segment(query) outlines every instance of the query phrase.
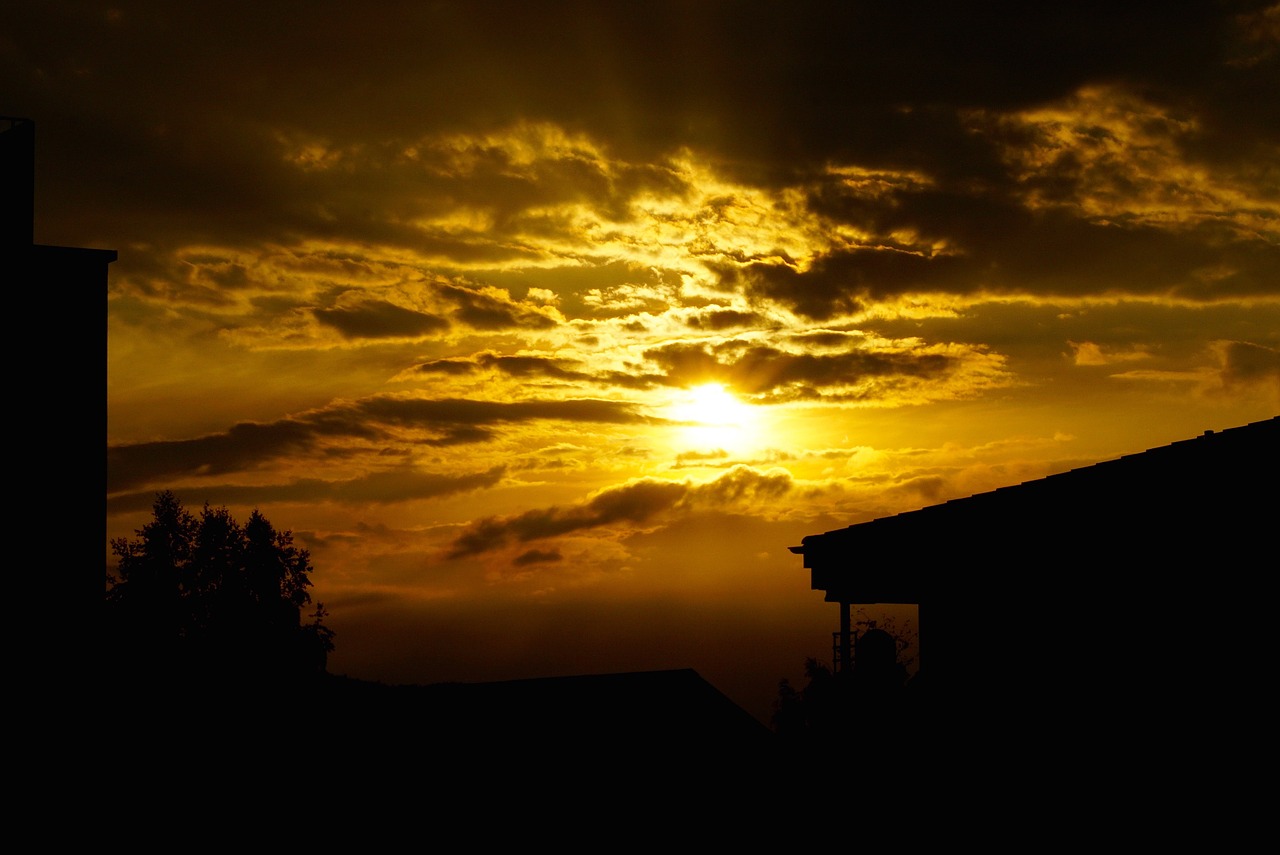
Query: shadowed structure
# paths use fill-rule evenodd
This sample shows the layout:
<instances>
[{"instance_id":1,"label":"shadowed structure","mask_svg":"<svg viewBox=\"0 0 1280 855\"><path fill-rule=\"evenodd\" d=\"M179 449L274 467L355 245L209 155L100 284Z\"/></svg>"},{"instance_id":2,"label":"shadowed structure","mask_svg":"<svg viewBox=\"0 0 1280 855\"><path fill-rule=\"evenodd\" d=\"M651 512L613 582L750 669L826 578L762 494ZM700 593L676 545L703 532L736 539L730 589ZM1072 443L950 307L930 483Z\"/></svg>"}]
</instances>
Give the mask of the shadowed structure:
<instances>
[{"instance_id":1,"label":"shadowed structure","mask_svg":"<svg viewBox=\"0 0 1280 855\"><path fill-rule=\"evenodd\" d=\"M117 259L117 251L43 245L34 242L35 156L35 125L30 119L0 116L0 260L7 271L16 272L29 284L42 288L69 288L74 293L91 286L106 287L108 265Z\"/></svg>"},{"instance_id":2,"label":"shadowed structure","mask_svg":"<svg viewBox=\"0 0 1280 855\"><path fill-rule=\"evenodd\" d=\"M337 678L328 689L336 708L358 717L372 716L358 731L367 735L399 718L402 735L420 732L431 742L466 745L477 754L543 753L584 758L603 751L612 757L758 751L770 744L771 732L692 669L555 677L496 682L393 686Z\"/></svg>"},{"instance_id":3,"label":"shadowed structure","mask_svg":"<svg viewBox=\"0 0 1280 855\"><path fill-rule=\"evenodd\" d=\"M920 683L935 712L951 720L957 711L978 711L994 722L994 707L1012 703L1017 725L1075 715L1071 730L1098 724L1088 710L1097 703L1108 705L1107 728L1130 716L1197 717L1197 711L1249 690L1265 648L1258 590L1276 570L1276 484L1280 469L1280 416L965 498L808 537L790 551L803 556L813 588L841 607L844 658L849 655L848 614L851 604L918 603ZM1221 638L1221 644L1204 644L1206 636Z\"/></svg>"},{"instance_id":4,"label":"shadowed structure","mask_svg":"<svg viewBox=\"0 0 1280 855\"><path fill-rule=\"evenodd\" d=\"M111 725L106 751L109 766L143 768L160 780L192 767L268 773L291 746L305 747L327 786L351 804L383 804L406 798L463 802L466 810L490 801L580 808L583 800L627 810L636 796L673 801L734 791L740 798L773 799L783 786L785 757L779 750L773 733L691 669L474 683L391 685L335 676L276 688L191 684L174 693L172 686L108 695Z\"/></svg>"}]
</instances>

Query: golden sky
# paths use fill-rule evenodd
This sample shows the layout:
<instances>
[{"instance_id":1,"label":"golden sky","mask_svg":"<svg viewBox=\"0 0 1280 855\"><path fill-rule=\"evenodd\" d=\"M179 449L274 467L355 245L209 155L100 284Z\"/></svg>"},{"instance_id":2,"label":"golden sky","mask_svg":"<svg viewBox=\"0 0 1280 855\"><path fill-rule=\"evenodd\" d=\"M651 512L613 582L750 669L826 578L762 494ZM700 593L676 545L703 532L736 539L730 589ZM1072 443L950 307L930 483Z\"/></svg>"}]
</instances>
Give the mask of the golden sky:
<instances>
[{"instance_id":1,"label":"golden sky","mask_svg":"<svg viewBox=\"0 0 1280 855\"><path fill-rule=\"evenodd\" d=\"M37 130L36 242L116 249L107 296L107 538L128 536L146 520L156 491L171 488L192 508L225 504L242 520L256 507L313 553L315 590L338 634L330 671L392 682L429 682L691 667L762 718L780 677L798 678L805 656L828 657L837 615L787 548L809 535L1280 414L1280 5L1245 2L1184 4L759 2L269 2L8 3L0 30L1 113L34 119Z\"/></svg>"}]
</instances>

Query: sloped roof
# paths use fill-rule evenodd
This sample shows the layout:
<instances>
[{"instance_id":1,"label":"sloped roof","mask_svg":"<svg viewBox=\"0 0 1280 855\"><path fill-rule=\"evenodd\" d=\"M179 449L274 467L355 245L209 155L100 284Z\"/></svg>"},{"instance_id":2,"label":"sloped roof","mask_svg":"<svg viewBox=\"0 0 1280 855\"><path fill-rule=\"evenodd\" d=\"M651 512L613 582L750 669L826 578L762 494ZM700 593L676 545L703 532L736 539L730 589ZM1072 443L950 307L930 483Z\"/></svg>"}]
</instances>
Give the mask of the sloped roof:
<instances>
[{"instance_id":1,"label":"sloped roof","mask_svg":"<svg viewBox=\"0 0 1280 855\"><path fill-rule=\"evenodd\" d=\"M1220 573L1259 561L1264 538L1274 537L1280 464L1280 417L1219 431L1035 480L807 537L791 552L803 555L815 590L825 590L829 602L916 602L965 596L997 583L1006 595L1024 578L1036 577L1037 596L1053 595L1044 589L1046 571L1072 569L1057 581L1078 593L1104 594L1109 586L1141 584L1142 574L1158 574L1163 567L1200 567Z\"/></svg>"},{"instance_id":2,"label":"sloped roof","mask_svg":"<svg viewBox=\"0 0 1280 855\"><path fill-rule=\"evenodd\" d=\"M571 752L635 746L647 750L692 746L741 748L771 738L771 731L691 669L554 677L494 682L391 686L355 682L349 688L355 707L396 715L429 729L435 737L470 742L477 750L522 749L541 746Z\"/></svg>"},{"instance_id":3,"label":"sloped roof","mask_svg":"<svg viewBox=\"0 0 1280 855\"><path fill-rule=\"evenodd\" d=\"M388 775L414 789L429 782L431 792L461 786L492 786L493 792L476 791L476 798L495 798L494 809L529 797L546 798L572 774L574 786L609 788L651 782L637 773L655 770L723 784L741 771L764 777L780 757L775 734L691 669L556 677L495 682L392 685L334 675L311 681L281 685L188 683L134 686L108 685L106 706L114 714L110 747L122 765L143 751L195 756L211 764L260 767L303 747L313 752L320 781L344 780L358 792ZM503 786L546 789L512 791Z\"/></svg>"},{"instance_id":4,"label":"sloped roof","mask_svg":"<svg viewBox=\"0 0 1280 855\"><path fill-rule=\"evenodd\" d=\"M352 775L396 767L431 770L446 757L453 764L448 773L524 779L558 767L592 771L603 786L641 769L664 769L719 780L734 770L763 769L780 757L776 734L691 669L671 670L553 677L492 682L391 685L331 675L317 684L283 696L285 708L305 711L307 731L323 749L326 764Z\"/></svg>"}]
</instances>

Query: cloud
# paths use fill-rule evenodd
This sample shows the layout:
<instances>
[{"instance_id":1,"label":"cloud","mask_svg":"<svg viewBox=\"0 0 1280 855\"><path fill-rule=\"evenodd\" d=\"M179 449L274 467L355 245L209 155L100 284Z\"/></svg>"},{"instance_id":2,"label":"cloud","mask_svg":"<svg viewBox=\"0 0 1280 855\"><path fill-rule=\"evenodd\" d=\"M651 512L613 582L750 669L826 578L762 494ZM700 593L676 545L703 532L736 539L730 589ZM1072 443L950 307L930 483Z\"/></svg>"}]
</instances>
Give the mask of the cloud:
<instances>
[{"instance_id":1,"label":"cloud","mask_svg":"<svg viewBox=\"0 0 1280 855\"><path fill-rule=\"evenodd\" d=\"M510 213L494 200L513 199L517 212L545 208L550 184L569 186L569 196L606 200L636 192L623 175L601 165L603 152L648 165L681 146L711 152L759 185L791 181L824 163L855 162L887 168L909 162L939 169L962 158L971 176L991 167L962 124L937 119L974 106L1008 112L1054 101L1098 80L1154 92L1190 90L1223 134L1263 136L1275 114L1257 94L1269 71L1266 9L1208 4L997 4L949 9L915 2L858 5L804 2L786 17L766 2L656 2L642 8L554 1L521 11L492 5L373 3L355 20L341 8L236 2L168 4L153 1L132 4L117 20L38 9L21 15L11 31L12 44L41 46L8 53L13 104L44 108L54 154L74 165L57 190L79 187L88 211L113 211L136 234L194 230L236 213L232 226L248 236L357 232L371 244L411 245L417 221L435 214L426 200L447 200L488 213L499 226ZM526 132L509 145L483 139L504 123L576 129L574 133ZM114 164L123 174L155 177L118 188L103 178ZM85 147L88 111L97 145ZM460 133L478 141L450 145ZM1134 41L1135 31L1159 35Z\"/></svg>"},{"instance_id":2,"label":"cloud","mask_svg":"<svg viewBox=\"0 0 1280 855\"><path fill-rule=\"evenodd\" d=\"M449 325L447 321L437 316L409 309L380 300L368 300L354 306L340 308L316 309L312 312L320 322L337 330L346 338L418 337L448 329Z\"/></svg>"},{"instance_id":3,"label":"cloud","mask_svg":"<svg viewBox=\"0 0 1280 855\"><path fill-rule=\"evenodd\" d=\"M593 399L539 400L508 402L468 399L433 399L376 397L362 400L351 406L350 411L378 423L391 424L408 427L430 427L438 425L495 425L544 420L617 424L648 424L662 421L646 414L637 405L624 402Z\"/></svg>"},{"instance_id":4,"label":"cloud","mask_svg":"<svg viewBox=\"0 0 1280 855\"><path fill-rule=\"evenodd\" d=\"M145 237L159 254L177 254L211 231L235 252L202 256L186 288L215 299L287 278L287 261L342 247L365 272L344 274L372 294L354 305L312 309L315 319L351 340L422 336L451 325L491 333L555 330L569 317L598 319L706 305L712 290L716 308L687 315L687 328L716 332L777 322L788 311L810 320L847 320L919 295L1175 296L1202 301L1267 293L1280 253L1275 237L1274 142L1247 123L1265 123L1266 109L1214 112L1212 97L1261 71L1218 68L1224 42L1257 44L1258 20L1243 28L1222 11L1160 16L1160 37L1188 47L1204 66L1204 80L1159 86L1173 66L1163 52L1144 67L1097 27L1141 24L1152 10L936 12L923 22L897 11L812 9L813 21L780 23L762 5L746 4L728 33L687 8L655 9L719 43L756 46L784 71L782 88L753 63L710 63L714 94L683 86L674 104L655 97L672 70L628 41L616 47L629 86L610 100L637 98L646 111L643 126L534 87L539 75L562 65L519 42L463 87L483 100L468 102L423 70L450 54L465 66L480 62L464 45L450 43L424 63L380 55L389 68L359 132L320 107L333 93L311 93L273 122L216 122L180 102L180 90L148 95L179 111L184 124L149 136L134 123L105 121L104 162L158 149L164 187L196 187L210 195L209 212L165 189L112 200L116 244ZM585 17L610 34L635 25L668 47L673 37L616 10L589 12L554 4L533 16L540 32L561 16ZM391 109L388 98L428 91L457 107L451 119ZM371 283L391 267L418 275L423 306L399 300ZM803 80L819 93L850 85L837 110L789 94ZM132 288L160 287L125 254L113 270ZM309 37L328 44L339 21L324 13L309 17ZM908 55L934 68L947 57L977 64L930 74L901 64ZM370 44L381 15L420 23L418 13L381 9L361 25ZM589 42L558 32L567 52L597 62ZM495 83L500 67L519 78L525 101ZM856 57L849 51L878 29L894 35L893 52L873 38ZM248 89L223 110L267 109ZM235 43L247 58L266 47L255 36ZM158 219L148 225L115 215L122 206ZM202 155L172 141L187 134L205 141ZM486 39L515 39L508 16ZM682 61L701 68L708 56L681 48ZM210 31L237 27L233 19L211 14ZM333 72L302 56L293 58L325 79ZM996 74L1026 66L1048 77ZM145 38L138 30L116 28L114 38ZM100 54L98 74L120 73ZM254 334L283 328L267 317ZM1035 52L1017 46L1024 37L1038 40ZM157 21L186 15L156 9ZM819 63L812 51L839 47ZM287 72L282 95L300 82ZM456 25L474 13L454 9Z\"/></svg>"},{"instance_id":5,"label":"cloud","mask_svg":"<svg viewBox=\"0 0 1280 855\"><path fill-rule=\"evenodd\" d=\"M669 385L690 386L716 381L730 385L739 393L772 402L791 400L854 397L874 398L882 381L912 379L940 382L957 369L958 356L924 349L874 350L867 347L833 353L795 352L760 344L735 340L716 345L694 344L671 344L645 351L645 357L663 368Z\"/></svg>"},{"instance_id":6,"label":"cloud","mask_svg":"<svg viewBox=\"0 0 1280 855\"><path fill-rule=\"evenodd\" d=\"M416 366L415 371L426 374L442 374L452 376L458 376L473 373L478 367L474 360L463 358L449 358L430 361Z\"/></svg>"},{"instance_id":7,"label":"cloud","mask_svg":"<svg viewBox=\"0 0 1280 855\"><path fill-rule=\"evenodd\" d=\"M367 475L342 481L327 481L319 479L296 479L286 484L259 486L227 485L207 485L194 490L212 504L227 505L254 505L283 502L332 502L342 504L380 504L436 498L493 486L499 482L507 468L503 466L497 466L485 471L459 475L452 475L424 472L408 467L371 473ZM108 497L107 515L139 511L150 507L156 494L152 491L140 491Z\"/></svg>"},{"instance_id":8,"label":"cloud","mask_svg":"<svg viewBox=\"0 0 1280 855\"><path fill-rule=\"evenodd\" d=\"M490 351L477 354L469 358L451 358L424 363L414 368L419 373L457 375L472 373L481 368L489 368L513 378L545 377L551 379L570 381L593 380L592 375L570 369L566 366L576 364L576 360L527 355L502 355Z\"/></svg>"},{"instance_id":9,"label":"cloud","mask_svg":"<svg viewBox=\"0 0 1280 855\"><path fill-rule=\"evenodd\" d=\"M973 114L972 121L996 123L1013 132L1001 153L1019 187L1019 197L1031 208L1064 208L1082 218L1120 225L1140 224L1178 230L1213 224L1222 235L1246 240L1258 232L1276 234L1275 218L1280 209L1261 152L1250 152L1248 159L1207 158L1205 125L1186 105L1170 105L1148 100L1120 86L1086 86L1060 102L1009 115Z\"/></svg>"},{"instance_id":10,"label":"cloud","mask_svg":"<svg viewBox=\"0 0 1280 855\"><path fill-rule=\"evenodd\" d=\"M217 475L240 470L267 459L311 451L319 435L328 432L309 420L285 419L272 423L240 423L219 434L185 440L160 441L111 446L107 449L107 492L111 493L181 474ZM368 435L368 427L359 426L359 434Z\"/></svg>"},{"instance_id":11,"label":"cloud","mask_svg":"<svg viewBox=\"0 0 1280 855\"><path fill-rule=\"evenodd\" d=\"M418 442L435 447L482 442L492 438L496 426L542 420L615 424L645 424L660 421L643 413L636 405L613 401L583 399L504 402L462 399L429 399L374 397L351 402L338 402L331 406L271 423L240 423L224 432L187 440L156 441L107 447L107 492L112 493L182 475L212 475L251 470L273 459L317 453L322 441L341 442L353 440L378 447L391 442L390 429L414 431Z\"/></svg>"},{"instance_id":12,"label":"cloud","mask_svg":"<svg viewBox=\"0 0 1280 855\"><path fill-rule=\"evenodd\" d=\"M1078 366L1100 366L1149 359L1152 355L1147 348L1139 346L1126 346L1122 347L1104 346L1094 342L1083 342L1067 341L1074 354L1074 364Z\"/></svg>"},{"instance_id":13,"label":"cloud","mask_svg":"<svg viewBox=\"0 0 1280 855\"><path fill-rule=\"evenodd\" d=\"M691 316L686 319L686 323L690 328L714 331L719 331L728 329L760 325L767 320L761 315L754 312L745 312L733 310L717 310Z\"/></svg>"},{"instance_id":14,"label":"cloud","mask_svg":"<svg viewBox=\"0 0 1280 855\"><path fill-rule=\"evenodd\" d=\"M698 507L718 507L755 501L778 500L792 489L791 475L781 469L762 473L745 466L737 466L711 482L701 483L646 478L601 491L582 503L566 507L552 506L508 517L490 517L474 522L454 540L447 557L454 559L501 549L513 541L522 543L616 524L645 525L664 513Z\"/></svg>"},{"instance_id":15,"label":"cloud","mask_svg":"<svg viewBox=\"0 0 1280 855\"><path fill-rule=\"evenodd\" d=\"M1280 349L1273 348L1246 342L1223 342L1221 349L1223 363L1221 372L1224 384L1228 386L1253 385L1272 388L1280 400Z\"/></svg>"},{"instance_id":16,"label":"cloud","mask_svg":"<svg viewBox=\"0 0 1280 855\"><path fill-rule=\"evenodd\" d=\"M715 449L708 451L689 451L678 454L676 458L676 465L681 466L692 463L700 463L706 461L720 461L729 459L729 453L723 449Z\"/></svg>"},{"instance_id":17,"label":"cloud","mask_svg":"<svg viewBox=\"0 0 1280 855\"><path fill-rule=\"evenodd\" d=\"M415 370L422 373L459 375L485 367L517 379L541 378L642 389L658 386L689 387L711 382L730 383L739 394L756 396L760 402L776 403L787 400L833 398L855 393L874 398L866 384L895 377L940 381L956 371L964 355L933 350L919 345L873 348L866 337L832 333L822 337L795 338L801 344L845 345L844 351L820 353L788 350L736 339L715 344L675 343L645 350L644 358L657 367L658 371L580 371L569 367L581 364L578 360L527 355L501 355L488 351L467 359L452 358L424 363ZM854 386L864 391L851 393Z\"/></svg>"},{"instance_id":18,"label":"cloud","mask_svg":"<svg viewBox=\"0 0 1280 855\"><path fill-rule=\"evenodd\" d=\"M563 557L559 550L545 550L532 549L517 556L512 562L515 567L522 567L532 564L558 562L562 561Z\"/></svg>"},{"instance_id":19,"label":"cloud","mask_svg":"<svg viewBox=\"0 0 1280 855\"><path fill-rule=\"evenodd\" d=\"M498 577L555 578L561 595L585 573L619 571L606 597L630 597L633 581L656 567L664 605L685 589L743 577L733 561L797 538L729 554L701 535L721 507L726 546L794 521L798 536L1003 484L1024 474L992 454L971 480L947 466L958 444L1022 429L1076 434L1079 456L1136 450L1148 436L1277 411L1280 114L1274 3L982 3L678 0L626 3L368 0L357 13L339 3L131 0L105 13L86 4L17 3L0 38L6 109L38 122L38 240L119 250L108 287L108 536L121 534L164 486L231 503L279 502L332 550L318 583L357 601L362 591L395 592L403 606L430 595L491 615ZM676 455L730 445L653 417L685 396L677 389L721 382L760 415L725 457ZM394 547L360 531L358 517L406 527ZM500 638L489 651L530 664L520 645ZM368 620L370 637L389 638L383 621ZM763 470L787 466L796 483Z\"/></svg>"},{"instance_id":20,"label":"cloud","mask_svg":"<svg viewBox=\"0 0 1280 855\"><path fill-rule=\"evenodd\" d=\"M555 308L538 305L526 305L513 302L508 294L500 289L492 288L478 290L442 283L437 286L438 295L453 305L456 317L473 328L490 331L508 329L547 329L558 325L561 321Z\"/></svg>"}]
</instances>

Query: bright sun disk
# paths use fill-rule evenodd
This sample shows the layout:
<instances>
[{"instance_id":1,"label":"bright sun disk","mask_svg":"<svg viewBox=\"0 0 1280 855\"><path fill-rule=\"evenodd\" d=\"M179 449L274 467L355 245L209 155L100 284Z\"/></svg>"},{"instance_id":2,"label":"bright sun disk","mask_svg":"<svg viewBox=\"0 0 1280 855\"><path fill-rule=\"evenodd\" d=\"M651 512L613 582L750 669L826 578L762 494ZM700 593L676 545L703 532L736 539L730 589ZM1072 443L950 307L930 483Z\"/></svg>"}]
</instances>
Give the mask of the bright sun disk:
<instances>
[{"instance_id":1,"label":"bright sun disk","mask_svg":"<svg viewBox=\"0 0 1280 855\"><path fill-rule=\"evenodd\" d=\"M756 409L741 401L719 383L709 383L686 390L669 409L669 418L686 424L680 435L681 441L699 450L741 451L750 440L756 420Z\"/></svg>"}]
</instances>

